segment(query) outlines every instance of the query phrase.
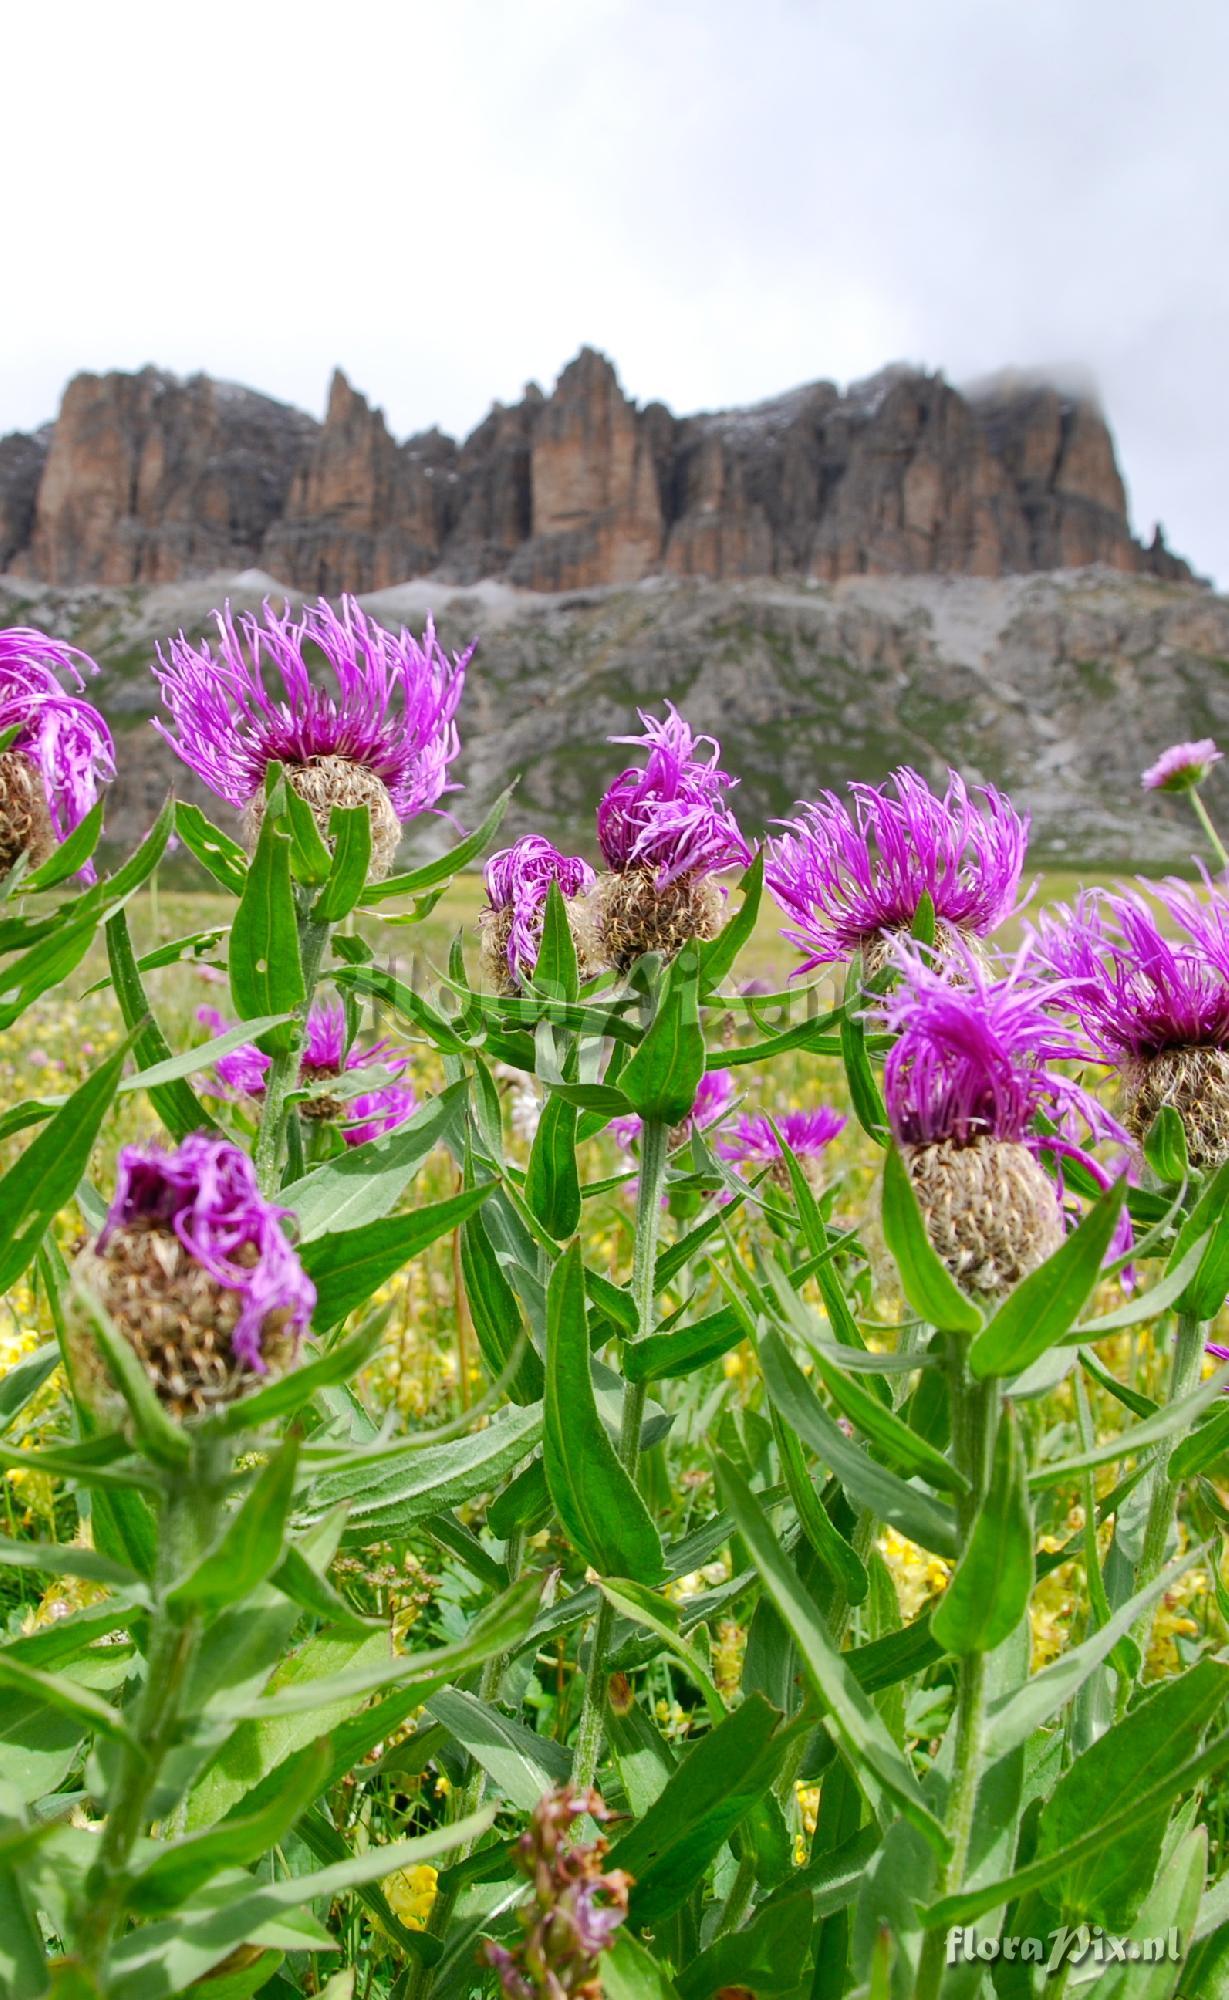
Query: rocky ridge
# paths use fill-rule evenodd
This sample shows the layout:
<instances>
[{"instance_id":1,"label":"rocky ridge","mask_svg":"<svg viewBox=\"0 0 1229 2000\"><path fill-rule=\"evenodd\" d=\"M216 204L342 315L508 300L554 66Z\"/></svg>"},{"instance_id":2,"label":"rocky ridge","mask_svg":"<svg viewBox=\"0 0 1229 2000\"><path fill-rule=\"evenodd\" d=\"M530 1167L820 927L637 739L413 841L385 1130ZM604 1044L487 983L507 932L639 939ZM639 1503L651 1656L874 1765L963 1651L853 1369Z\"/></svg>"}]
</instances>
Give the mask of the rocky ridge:
<instances>
[{"instance_id":1,"label":"rocky ridge","mask_svg":"<svg viewBox=\"0 0 1229 2000\"><path fill-rule=\"evenodd\" d=\"M1229 740L1229 599L1186 584L1102 568L994 579L936 576L862 576L832 583L761 580L734 583L672 578L543 596L492 579L470 588L430 581L392 587L365 597L374 615L418 629L431 607L450 647L480 636L461 711L463 793L449 803L469 826L513 774L521 777L510 830L539 829L593 853L593 803L624 755L606 740L635 728L635 708L674 698L695 727L720 736L725 766L743 776L738 810L749 832L821 789L856 777L876 781L904 760L938 780L947 764L1000 785L1033 814L1035 859L1073 868L1187 866L1198 841L1183 800L1140 793L1140 772L1168 742L1207 734ZM91 690L117 731L120 775L107 816L110 836L129 847L144 831L171 782L223 821L227 813L198 787L149 725L158 690L148 667L155 642L181 627L200 634L215 603L257 606L273 579L251 571L145 588L55 587L17 578L0 579L0 623L33 623L85 646L105 669ZM435 820L410 838L444 845L452 830ZM1217 809L1218 773L1208 800Z\"/></svg>"},{"instance_id":2,"label":"rocky ridge","mask_svg":"<svg viewBox=\"0 0 1229 2000\"><path fill-rule=\"evenodd\" d=\"M1157 535L1149 547L1133 539L1111 433L1092 399L1034 380L1010 376L961 392L939 375L899 366L843 391L821 380L750 408L678 418L656 401L640 407L625 396L610 361L587 347L565 368L550 396L531 383L516 405L496 407L463 442L434 429L401 442L340 371L334 376L323 423L261 394L199 375L184 381L159 370L74 377L54 423L35 435L0 438L0 569L56 586L157 584L257 566L300 592L374 591L429 573L455 585L495 576L538 593L634 584L654 575L727 581L768 577L829 583L856 576L931 574L988 578L1093 565L1173 580L1191 575Z\"/></svg>"}]
</instances>

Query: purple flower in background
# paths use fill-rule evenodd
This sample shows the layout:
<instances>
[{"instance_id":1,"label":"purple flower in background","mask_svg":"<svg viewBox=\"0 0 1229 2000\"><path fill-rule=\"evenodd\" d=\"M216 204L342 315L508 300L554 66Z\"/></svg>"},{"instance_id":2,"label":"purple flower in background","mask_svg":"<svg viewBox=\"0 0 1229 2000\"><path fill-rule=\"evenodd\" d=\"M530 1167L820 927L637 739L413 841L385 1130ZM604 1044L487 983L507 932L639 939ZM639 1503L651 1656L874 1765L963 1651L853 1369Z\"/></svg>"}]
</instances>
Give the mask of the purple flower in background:
<instances>
[{"instance_id":1,"label":"purple flower in background","mask_svg":"<svg viewBox=\"0 0 1229 2000\"><path fill-rule=\"evenodd\" d=\"M597 1792L579 1793L569 1787L543 1795L515 1847L517 1865L532 1885L532 1893L518 1913L523 1935L512 1950L488 1940L483 1947L486 1962L495 1969L508 2000L530 2000L540 1995L549 2000L593 2000L602 1992L600 1960L626 1917L631 1879L623 1870L602 1870L608 1846L603 1837L583 1844L570 1838L575 1822L587 1814L600 1824L613 1817Z\"/></svg>"},{"instance_id":2,"label":"purple flower in background","mask_svg":"<svg viewBox=\"0 0 1229 2000\"><path fill-rule=\"evenodd\" d=\"M97 1257L104 1259L116 1234L140 1229L173 1233L195 1264L221 1287L240 1296L241 1310L229 1337L235 1357L254 1373L268 1372L261 1339L266 1320L276 1312L299 1336L307 1327L317 1294L281 1224L292 1212L267 1202L260 1193L252 1161L237 1147L224 1139L197 1133L171 1153L155 1145L123 1147L119 1153L115 1193L96 1246Z\"/></svg>"},{"instance_id":3,"label":"purple flower in background","mask_svg":"<svg viewBox=\"0 0 1229 2000\"><path fill-rule=\"evenodd\" d=\"M346 1048L346 1015L340 1002L317 1002L309 1011L300 1063L300 1084L312 1087L355 1070L376 1067L399 1074L410 1060L385 1039L363 1048L356 1045ZM348 1145L357 1145L402 1123L418 1106L412 1087L399 1081L347 1100L324 1093L302 1107L305 1116L330 1116L344 1121L342 1135ZM253 1044L243 1044L215 1062L214 1071L226 1097L263 1097L272 1060ZM217 1010L205 1005L197 1009L197 1019L215 1035L225 1033L229 1024Z\"/></svg>"},{"instance_id":4,"label":"purple flower in background","mask_svg":"<svg viewBox=\"0 0 1229 2000\"><path fill-rule=\"evenodd\" d=\"M1062 1185L1050 1181L1036 1155L1077 1160L1102 1187L1111 1179L1088 1149L1104 1139L1129 1152L1128 1136L1088 1092L1053 1065L1087 1058L1087 1047L1053 1012L1054 990L1036 976L1027 942L999 976L992 976L967 944L943 966L917 948L898 941L891 958L902 978L876 1009L884 1026L897 1037L885 1060L884 1097L891 1129L904 1157L933 1247L960 1282L991 1297L1006 1292L1060 1246L1064 1224ZM1130 1227L1124 1209L1113 1248L1118 1253L1130 1246ZM1035 1129L1043 1113L1048 1129Z\"/></svg>"},{"instance_id":5,"label":"purple flower in background","mask_svg":"<svg viewBox=\"0 0 1229 2000\"><path fill-rule=\"evenodd\" d=\"M1144 789L1171 792L1192 790L1204 783L1214 765L1224 757L1211 738L1176 744L1167 749L1142 775L1141 782Z\"/></svg>"},{"instance_id":6,"label":"purple flower in background","mask_svg":"<svg viewBox=\"0 0 1229 2000\"><path fill-rule=\"evenodd\" d=\"M98 800L100 783L115 776L114 746L108 727L94 706L79 697L87 676L98 673L97 665L82 652L30 628L0 629L0 737L16 729L12 743L0 756L0 870L10 869L23 852L35 867L85 818ZM82 872L87 879L94 879L89 865ZM76 692L65 692L64 678Z\"/></svg>"},{"instance_id":7,"label":"purple flower in background","mask_svg":"<svg viewBox=\"0 0 1229 2000\"><path fill-rule=\"evenodd\" d=\"M1122 1071L1126 1091L1125 1122L1142 1138L1162 1105L1171 1104L1183 1121L1191 1163L1206 1168L1229 1154L1229 899L1204 876L1203 891L1174 879L1150 886L1151 901L1123 884L1115 891L1087 891L1069 908L1061 906L1041 918L1036 930L1038 953L1056 981L1055 994L1075 1017L1100 1058Z\"/></svg>"},{"instance_id":8,"label":"purple flower in background","mask_svg":"<svg viewBox=\"0 0 1229 2000\"><path fill-rule=\"evenodd\" d=\"M639 710L645 734L614 738L610 741L648 749L645 766L629 766L610 784L597 809L597 834L602 853L611 870L619 874L638 867L650 871L659 892L685 876L702 877L733 866L748 866L753 855L723 795L738 782L719 767L720 745L711 737L697 736L670 702L664 721Z\"/></svg>"},{"instance_id":9,"label":"purple flower in background","mask_svg":"<svg viewBox=\"0 0 1229 2000\"><path fill-rule=\"evenodd\" d=\"M1028 821L993 787L968 788L953 770L942 797L935 795L916 771L904 766L891 775L894 796L884 787L850 783L851 806L827 791L769 842L765 881L793 924L782 933L806 955L799 972L846 959L875 941L910 932L924 895L931 897L940 938L945 944L954 932L983 938L999 926L1015 904L1026 851Z\"/></svg>"},{"instance_id":10,"label":"purple flower in background","mask_svg":"<svg viewBox=\"0 0 1229 2000\"><path fill-rule=\"evenodd\" d=\"M773 1166L783 1161L781 1138L801 1162L818 1159L848 1123L847 1118L828 1106L822 1105L809 1110L787 1110L773 1117L764 1112L748 1112L741 1115L729 1137L718 1140L716 1149L721 1156L732 1162Z\"/></svg>"},{"instance_id":11,"label":"purple flower in background","mask_svg":"<svg viewBox=\"0 0 1229 2000\"><path fill-rule=\"evenodd\" d=\"M564 856L546 837L531 833L490 857L483 874L489 903L492 954L501 962L494 968L502 983L515 987L533 973L541 943L544 914L551 882L557 882L563 899L570 900L591 891L596 878L592 869L580 856Z\"/></svg>"},{"instance_id":12,"label":"purple flower in background","mask_svg":"<svg viewBox=\"0 0 1229 2000\"><path fill-rule=\"evenodd\" d=\"M736 1094L735 1082L729 1070L721 1069L706 1072L699 1084L691 1110L670 1133L670 1144L673 1149L684 1144L696 1130L704 1131L720 1123L725 1116ZM625 1150L630 1150L640 1137L643 1122L635 1114L612 1119L610 1129L618 1144Z\"/></svg>"},{"instance_id":13,"label":"purple flower in background","mask_svg":"<svg viewBox=\"0 0 1229 2000\"><path fill-rule=\"evenodd\" d=\"M262 617L215 610L216 639L193 645L182 632L158 653L157 675L172 724L154 723L173 748L213 791L239 811L261 810L266 768L277 760L326 833L331 806L368 804L373 818L373 874L388 873L402 823L435 806L450 784L447 769L460 748L454 719L473 645L450 661L438 643L430 618L421 644L404 628L396 634L367 617L353 597L343 596L336 612L323 597L294 616L288 604L279 615L266 600ZM312 680L317 661L330 671L336 691L326 691Z\"/></svg>"}]
</instances>

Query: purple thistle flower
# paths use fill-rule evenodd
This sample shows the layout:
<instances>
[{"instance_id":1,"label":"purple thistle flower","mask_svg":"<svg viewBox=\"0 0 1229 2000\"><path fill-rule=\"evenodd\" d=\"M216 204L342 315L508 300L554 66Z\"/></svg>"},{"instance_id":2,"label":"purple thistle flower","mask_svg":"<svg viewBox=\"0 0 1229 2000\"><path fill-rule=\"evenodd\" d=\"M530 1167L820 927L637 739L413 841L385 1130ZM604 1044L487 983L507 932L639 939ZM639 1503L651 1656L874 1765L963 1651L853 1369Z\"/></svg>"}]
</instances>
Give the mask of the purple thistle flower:
<instances>
[{"instance_id":1,"label":"purple thistle flower","mask_svg":"<svg viewBox=\"0 0 1229 2000\"><path fill-rule=\"evenodd\" d=\"M347 1145L356 1146L377 1138L405 1122L419 1107L415 1091L407 1084L390 1084L373 1091L358 1095L345 1106L342 1136Z\"/></svg>"},{"instance_id":2,"label":"purple thistle flower","mask_svg":"<svg viewBox=\"0 0 1229 2000\"><path fill-rule=\"evenodd\" d=\"M1053 989L1035 975L1031 940L1008 961L1004 975L994 976L968 946L960 948L956 963L938 965L920 949L899 942L891 960L903 977L876 1009L884 1027L897 1037L885 1061L884 1096L892 1132L901 1146L924 1146L945 1141L961 1148L983 1138L1052 1147L1052 1139L1037 1140L1031 1128L1042 1111L1065 1127L1081 1120L1093 1136L1129 1144L1125 1133L1088 1092L1050 1065L1089 1059L1085 1042L1053 1017Z\"/></svg>"},{"instance_id":3,"label":"purple thistle flower","mask_svg":"<svg viewBox=\"0 0 1229 2000\"><path fill-rule=\"evenodd\" d=\"M366 1047L346 1046L346 1018L341 1002L317 1002L309 1011L300 1063L300 1083L308 1087L362 1068L379 1067L398 1074L408 1066L409 1057L396 1051L393 1044L384 1039ZM417 1107L417 1096L409 1086L398 1082L345 1101L343 1138L353 1146L401 1124ZM227 1097L263 1097L272 1060L253 1044L242 1044L213 1065L217 1079ZM215 1008L204 1006L197 1009L197 1019L216 1035L224 1033L229 1024Z\"/></svg>"},{"instance_id":4,"label":"purple thistle flower","mask_svg":"<svg viewBox=\"0 0 1229 2000\"><path fill-rule=\"evenodd\" d=\"M1143 789L1170 792L1192 790L1204 783L1214 765L1224 757L1211 738L1176 744L1170 747L1142 774L1141 782Z\"/></svg>"},{"instance_id":5,"label":"purple thistle flower","mask_svg":"<svg viewBox=\"0 0 1229 2000\"><path fill-rule=\"evenodd\" d=\"M712 737L696 736L672 704L667 703L667 717L662 721L641 710L644 735L612 737L610 741L649 749L645 767L629 766L610 784L597 809L597 834L603 856L611 870L620 874L636 867L651 871L659 892L684 876L703 877L736 865L748 866L753 854L723 796L738 781L719 768L720 746Z\"/></svg>"},{"instance_id":6,"label":"purple thistle flower","mask_svg":"<svg viewBox=\"0 0 1229 2000\"><path fill-rule=\"evenodd\" d=\"M765 881L796 927L782 933L807 956L799 972L846 959L876 939L910 932L924 894L932 898L937 923L948 930L986 937L1013 909L1025 858L1029 822L993 787L976 787L973 796L957 773L949 771L945 794L936 796L917 772L904 766L892 774L893 797L882 787L850 783L851 808L829 790L784 825L784 833L770 840Z\"/></svg>"},{"instance_id":7,"label":"purple thistle flower","mask_svg":"<svg viewBox=\"0 0 1229 2000\"><path fill-rule=\"evenodd\" d=\"M508 913L506 943L500 926L500 942L509 977L514 985L533 973L541 943L545 907L552 881L558 883L561 895L567 900L588 892L596 880L593 869L580 856L564 856L545 836L530 834L491 856L483 873L490 910L497 914Z\"/></svg>"},{"instance_id":8,"label":"purple thistle flower","mask_svg":"<svg viewBox=\"0 0 1229 2000\"><path fill-rule=\"evenodd\" d=\"M87 676L100 669L87 655L34 629L19 627L0 630L0 736L15 728L18 732L10 748L30 761L41 778L49 820L56 840L62 842L87 815L98 799L100 782L115 777L113 737L101 715L90 703L79 698ZM66 677L76 692L66 693L60 676ZM93 880L93 868L88 866L81 874Z\"/></svg>"},{"instance_id":9,"label":"purple thistle flower","mask_svg":"<svg viewBox=\"0 0 1229 2000\"><path fill-rule=\"evenodd\" d=\"M1083 891L1072 907L1060 906L1042 916L1035 932L1040 959L1061 983L1061 994L1101 1058L1112 1065L1176 1048L1229 1048L1229 899L1205 877L1206 901L1190 885L1171 879L1149 887L1151 895L1179 935L1176 939L1163 931L1156 911L1144 897L1123 883L1116 891Z\"/></svg>"},{"instance_id":10,"label":"purple thistle flower","mask_svg":"<svg viewBox=\"0 0 1229 2000\"><path fill-rule=\"evenodd\" d=\"M822 1105L809 1110L788 1110L772 1118L764 1112L742 1114L728 1139L718 1140L716 1150L724 1159L737 1163L774 1165L784 1160L780 1139L784 1141L800 1161L819 1158L847 1124L847 1118L828 1106Z\"/></svg>"},{"instance_id":11,"label":"purple thistle flower","mask_svg":"<svg viewBox=\"0 0 1229 2000\"><path fill-rule=\"evenodd\" d=\"M367 617L353 597L344 595L336 612L323 597L294 616L288 604L279 615L266 600L262 620L245 611L235 620L229 605L213 614L217 639L193 645L182 632L158 653L157 677L173 724L154 723L177 753L217 795L241 811L260 795L268 765L278 760L291 769L332 756L372 773L385 788L397 819L403 822L430 808L451 788L447 770L459 747L454 718L474 644L448 661L429 617L421 645L404 627L397 635ZM337 683L335 695L312 684L312 655L320 655ZM265 684L269 669L280 680L280 693Z\"/></svg>"},{"instance_id":12,"label":"purple thistle flower","mask_svg":"<svg viewBox=\"0 0 1229 2000\"><path fill-rule=\"evenodd\" d=\"M115 1193L96 1246L101 1255L115 1232L142 1225L173 1231L186 1251L221 1287L240 1293L244 1304L231 1336L232 1351L243 1364L257 1373L267 1373L261 1338L265 1319L274 1312L285 1314L296 1335L306 1330L315 1301L316 1291L280 1224L292 1212L271 1204L261 1195L251 1159L228 1140L196 1133L171 1153L155 1145L129 1145L119 1151Z\"/></svg>"}]
</instances>

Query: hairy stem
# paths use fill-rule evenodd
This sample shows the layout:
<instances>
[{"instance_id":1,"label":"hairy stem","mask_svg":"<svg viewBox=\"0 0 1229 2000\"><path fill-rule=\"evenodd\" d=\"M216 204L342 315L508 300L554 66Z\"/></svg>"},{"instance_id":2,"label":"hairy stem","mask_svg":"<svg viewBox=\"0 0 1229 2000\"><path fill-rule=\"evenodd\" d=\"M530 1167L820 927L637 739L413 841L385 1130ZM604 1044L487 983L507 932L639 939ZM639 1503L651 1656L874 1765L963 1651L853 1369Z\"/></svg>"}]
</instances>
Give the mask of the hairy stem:
<instances>
[{"instance_id":1,"label":"hairy stem","mask_svg":"<svg viewBox=\"0 0 1229 2000\"><path fill-rule=\"evenodd\" d=\"M1189 794L1192 807L1213 852L1218 866L1222 873L1229 873L1229 854L1216 830L1197 789L1192 789Z\"/></svg>"},{"instance_id":2,"label":"hairy stem","mask_svg":"<svg viewBox=\"0 0 1229 2000\"><path fill-rule=\"evenodd\" d=\"M645 1338L654 1325L655 1274L669 1128L660 1120L645 1120L641 1131L640 1171L631 1291L637 1314L637 1338ZM579 1791L587 1790L594 1781L602 1743L606 1663L615 1615L609 1601L602 1597L593 1631L573 1764L573 1783ZM636 1477L647 1385L624 1383L619 1459L633 1481Z\"/></svg>"},{"instance_id":3,"label":"hairy stem","mask_svg":"<svg viewBox=\"0 0 1229 2000\"><path fill-rule=\"evenodd\" d=\"M159 1540L144 1683L132 1715L129 1736L120 1744L97 1855L87 1876L75 1928L75 1946L84 1968L96 1974L101 1968L124 1914L131 1852L144 1829L163 1764L177 1737L183 1690L197 1652L204 1623L201 1613L175 1614L168 1609L167 1597L211 1542L224 1501L230 1455L217 1442L197 1439L188 1464L168 1474Z\"/></svg>"}]
</instances>

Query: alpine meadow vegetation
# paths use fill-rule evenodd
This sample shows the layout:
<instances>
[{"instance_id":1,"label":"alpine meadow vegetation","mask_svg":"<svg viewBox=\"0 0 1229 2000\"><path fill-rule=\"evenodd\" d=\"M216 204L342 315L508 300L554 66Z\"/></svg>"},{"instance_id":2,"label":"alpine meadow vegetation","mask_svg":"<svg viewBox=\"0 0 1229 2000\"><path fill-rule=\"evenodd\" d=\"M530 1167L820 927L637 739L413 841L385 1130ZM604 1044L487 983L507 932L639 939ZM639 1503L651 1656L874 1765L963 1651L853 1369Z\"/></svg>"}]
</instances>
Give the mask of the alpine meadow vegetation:
<instances>
[{"instance_id":1,"label":"alpine meadow vegetation","mask_svg":"<svg viewBox=\"0 0 1229 2000\"><path fill-rule=\"evenodd\" d=\"M497 849L509 792L468 832L454 775L471 654L383 627L347 599L231 617L157 649L164 735L231 818L169 797L133 854L98 864L114 750L83 655L29 628L0 632L0 1587L0 1995L5 2000L536 2000L841 2000L1012 2000L1229 1995L1229 1571L1229 906L1225 853L1201 794L1220 757L1209 741L1166 750L1142 787L1187 792L1213 864L1191 880L1028 893L1026 816L994 789L905 769L803 801L788 823L750 828L719 746L667 702L614 742L590 863L531 831ZM448 826L449 851L397 872L403 829Z\"/></svg>"}]
</instances>

